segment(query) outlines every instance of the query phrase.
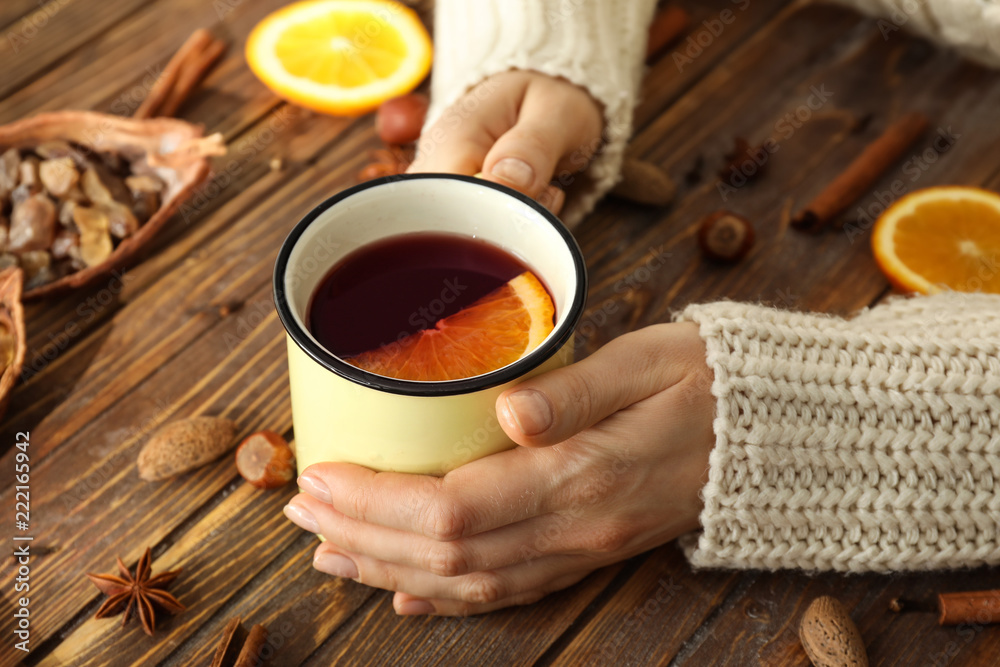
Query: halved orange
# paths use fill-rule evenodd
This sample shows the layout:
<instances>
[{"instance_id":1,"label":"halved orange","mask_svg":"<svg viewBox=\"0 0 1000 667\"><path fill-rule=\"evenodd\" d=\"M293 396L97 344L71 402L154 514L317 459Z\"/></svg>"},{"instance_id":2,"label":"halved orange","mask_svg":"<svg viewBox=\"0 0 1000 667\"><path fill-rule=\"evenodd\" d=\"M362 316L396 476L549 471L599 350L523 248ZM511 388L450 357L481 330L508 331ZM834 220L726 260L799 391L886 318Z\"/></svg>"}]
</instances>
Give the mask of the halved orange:
<instances>
[{"instance_id":1,"label":"halved orange","mask_svg":"<svg viewBox=\"0 0 1000 667\"><path fill-rule=\"evenodd\" d=\"M252 31L245 46L248 65L259 79L280 96L296 104L322 112L338 115L358 115L374 109L386 100L406 93L415 88L428 73L432 57L430 37L416 13L407 7L391 0L310 0L289 5L267 16Z\"/></svg>"},{"instance_id":2,"label":"halved orange","mask_svg":"<svg viewBox=\"0 0 1000 667\"><path fill-rule=\"evenodd\" d=\"M904 291L928 294L945 290L1000 293L1000 194L974 187L946 186L919 190L903 197L893 204L880 216L875 225L872 240L874 255L880 268L894 286Z\"/></svg>"},{"instance_id":3,"label":"halved orange","mask_svg":"<svg viewBox=\"0 0 1000 667\"><path fill-rule=\"evenodd\" d=\"M524 272L459 312L438 321L433 329L421 330L398 341L346 359L351 364L376 374L400 379L424 381L440 381L466 378L490 372L514 362L536 348L553 329L554 306L548 292L532 272Z\"/></svg>"}]
</instances>

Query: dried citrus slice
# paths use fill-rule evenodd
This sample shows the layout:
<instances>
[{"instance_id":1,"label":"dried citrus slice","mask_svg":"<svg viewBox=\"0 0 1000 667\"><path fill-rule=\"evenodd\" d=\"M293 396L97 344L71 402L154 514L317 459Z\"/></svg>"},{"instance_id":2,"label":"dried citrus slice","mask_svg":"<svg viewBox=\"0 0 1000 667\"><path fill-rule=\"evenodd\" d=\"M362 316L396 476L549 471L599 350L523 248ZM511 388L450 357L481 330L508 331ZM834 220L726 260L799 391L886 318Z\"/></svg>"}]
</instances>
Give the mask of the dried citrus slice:
<instances>
[{"instance_id":1,"label":"dried citrus slice","mask_svg":"<svg viewBox=\"0 0 1000 667\"><path fill-rule=\"evenodd\" d=\"M429 35L415 12L400 3L389 0L313 0L292 4L267 16L255 26L247 41L246 54L250 69L274 92L292 102L318 111L339 115L356 115L370 111L386 100L407 93L419 84L430 69L432 49Z\"/></svg>"},{"instance_id":2,"label":"dried citrus slice","mask_svg":"<svg viewBox=\"0 0 1000 667\"><path fill-rule=\"evenodd\" d=\"M424 381L439 381L466 378L487 373L512 363L537 347L553 329L554 306L548 292L533 273L525 272L462 310L437 322L434 328L416 332L399 341L346 359L351 364L376 374L400 379Z\"/></svg>"},{"instance_id":3,"label":"dried citrus slice","mask_svg":"<svg viewBox=\"0 0 1000 667\"><path fill-rule=\"evenodd\" d=\"M974 187L946 186L919 190L900 199L887 209L877 220L872 237L872 246L877 263L893 285L902 290L929 294L946 290L1000 293L1000 194Z\"/></svg>"}]
</instances>

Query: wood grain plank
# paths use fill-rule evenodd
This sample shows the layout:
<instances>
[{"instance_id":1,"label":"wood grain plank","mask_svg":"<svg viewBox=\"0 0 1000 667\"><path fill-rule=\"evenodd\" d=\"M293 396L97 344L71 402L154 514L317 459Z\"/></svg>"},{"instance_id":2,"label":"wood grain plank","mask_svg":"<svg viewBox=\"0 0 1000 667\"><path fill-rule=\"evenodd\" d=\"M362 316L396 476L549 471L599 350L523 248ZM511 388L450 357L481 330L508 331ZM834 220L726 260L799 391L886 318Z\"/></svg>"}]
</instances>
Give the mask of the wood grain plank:
<instances>
[{"instance_id":1,"label":"wood grain plank","mask_svg":"<svg viewBox=\"0 0 1000 667\"><path fill-rule=\"evenodd\" d=\"M115 2L78 1L54 2L36 10L36 16L45 18L31 23L32 31L25 27L13 32L14 38L0 40L0 62L5 63L5 75L0 82L0 98L6 97L79 47L92 43L103 32L142 7L149 0L119 0Z\"/></svg>"},{"instance_id":2,"label":"wood grain plank","mask_svg":"<svg viewBox=\"0 0 1000 667\"><path fill-rule=\"evenodd\" d=\"M682 100L657 118L634 141L634 147L681 179L700 158L714 172L735 135L759 141L773 135L785 114L796 109L813 86L824 85L836 92L827 108L816 109L768 161L768 173L722 200L714 176L682 193L677 205L664 216L610 202L603 204L578 232L592 276L591 295L580 331L581 351L584 355L623 331L668 318L670 311L693 301L727 298L764 302L781 307L846 314L869 303L884 292L887 284L871 260L866 229L833 231L817 238L787 230L789 202L806 201L881 129L877 122L858 132L855 121L869 114L882 119L903 109L924 109L942 126L976 139L964 142L961 137L912 182L901 164L891 170L876 188L883 191L895 180L906 179L907 188L945 183L992 183L1000 134L974 100L982 96L1000 103L1000 76L962 63L950 55L929 53L923 43L910 39L888 44L871 37L872 25L836 8L794 7L775 20L689 91ZM693 235L700 216L725 205L756 222L759 241L751 256L733 268L701 261ZM594 647L620 629L620 610L634 608L634 601L625 599L629 587L654 591L656 580L647 573L660 563L656 553L639 574L605 604L607 611L582 628L557 659L568 664L593 656ZM749 598L740 594L720 608L710 630L728 632L718 646L741 645L748 636L756 637L753 651L735 654L730 664L767 664L780 653L764 634L753 635L747 615L738 613ZM684 635L664 643L659 633L630 633L615 661L648 656L650 664L666 663L681 649ZM793 613L809 580L805 575L775 576L768 585L789 587L773 594L773 605L785 618ZM695 611L681 610L670 621L684 624L703 617L704 599L685 600ZM829 575L822 580L855 593L874 585L871 580L855 588L851 580ZM899 79L878 101L870 98L881 77ZM691 655L689 664L718 664L712 649ZM706 573L690 572L680 578L694 586ZM932 135L913 148L916 156L932 145ZM925 651L940 649L936 638L922 645ZM754 581L752 574L739 574L739 580ZM858 203L868 207L874 196ZM789 665L800 658L792 651Z\"/></svg>"},{"instance_id":3,"label":"wood grain plank","mask_svg":"<svg viewBox=\"0 0 1000 667\"><path fill-rule=\"evenodd\" d=\"M280 327L274 315L240 339L238 318L223 321L229 335L240 342L230 349L225 336L205 338L186 349L182 367L207 369L192 381L191 374L164 369L134 391L127 403L118 402L100 421L81 431L73 446L32 468L35 543L54 549L33 571L33 588L39 599L53 601L32 625L32 638L40 643L99 597L82 573L106 570L117 554L134 562L145 545L158 545L191 516L208 515L197 530L185 532L174 540L185 545L177 554L184 554L195 545L224 551L211 556L199 551L191 581L198 580L200 569L216 563L238 562L227 550L237 541L255 558L274 555L255 541L280 542L299 534L281 515L280 508L295 490L290 487L272 494L252 494L249 486L235 498L243 504L225 504L235 491L225 491L237 477L231 455L180 478L152 485L138 479L134 461L141 446L158 425L181 414L217 414L229 416L244 426L244 434L264 427L287 433L292 424L286 391L287 377ZM245 581L240 567L221 568L224 581L239 582L214 593L224 597L234 594ZM263 285L249 301L256 310L270 301L270 289ZM195 628L185 619L168 631L188 634ZM131 640L115 634L104 643L122 641L122 651ZM257 535L251 527L257 520L263 522ZM209 594L198 592L191 599L205 599ZM14 664L1 655L0 665ZM241 516L250 522L240 529ZM199 530L212 535L209 541Z\"/></svg>"},{"instance_id":4,"label":"wood grain plank","mask_svg":"<svg viewBox=\"0 0 1000 667\"><path fill-rule=\"evenodd\" d=\"M43 111L63 109L90 109L126 116L131 115L139 105L168 60L195 29L207 27L229 43L228 50L181 111L180 116L231 138L278 104L278 99L255 78L247 66L243 54L246 36L255 23L282 4L277 0L231 3L207 3L196 0L172 0L144 6L56 65L0 101L0 122L8 122Z\"/></svg>"},{"instance_id":5,"label":"wood grain plank","mask_svg":"<svg viewBox=\"0 0 1000 667\"><path fill-rule=\"evenodd\" d=\"M790 0L686 0L678 2L671 0L670 4L681 6L689 13L691 19L688 29L682 34L649 65L641 86L638 104L634 113L634 127L643 128L665 108L679 99L697 81L721 62L734 50L769 21Z\"/></svg>"},{"instance_id":6,"label":"wood grain plank","mask_svg":"<svg viewBox=\"0 0 1000 667\"><path fill-rule=\"evenodd\" d=\"M157 619L157 637L147 637L136 621L122 629L116 619L87 619L62 640L39 664L56 666L70 664L81 667L106 664L109 653L120 664L154 664L169 654L178 639L191 633L208 621L223 603L299 537L300 531L284 518L280 509L292 494L291 488L270 493L258 490L245 483L238 483L231 493L200 521L153 561L153 572L182 568L182 572L170 589L188 609L173 617L167 615ZM316 581L320 594L333 595L337 586ZM126 560L134 565L139 553L131 552ZM113 571L113 561L108 561L103 570ZM85 593L97 593L89 583ZM269 539L261 541L257 535L267 535Z\"/></svg>"},{"instance_id":7,"label":"wood grain plank","mask_svg":"<svg viewBox=\"0 0 1000 667\"><path fill-rule=\"evenodd\" d=\"M433 617L398 617L392 609L392 593L379 592L373 604L330 636L324 645L303 664L309 666L332 665L389 665L394 664L419 665L531 665L608 584L620 568L619 564L596 572L574 586L554 594L533 605L511 608L486 615L457 618ZM378 641L357 641L361 637L378 637Z\"/></svg>"},{"instance_id":8,"label":"wood grain plank","mask_svg":"<svg viewBox=\"0 0 1000 667\"><path fill-rule=\"evenodd\" d=\"M214 197L161 239L158 253L131 272L126 289L48 366L16 394L13 414L31 423L45 456L37 469L41 544L58 549L38 561L38 599L60 600L34 627L38 639L66 637L43 662L82 658L85 664L156 662L197 665L210 654L211 640L233 612L264 621L288 642L283 664L379 664L530 663L567 635L573 637L554 658L563 665L591 657L664 662L676 654L690 665L753 656L780 664L804 664L794 639L794 621L807 594L832 589L852 600L872 652L884 665L906 640L916 647L904 657L935 656L959 643L957 660L982 660L996 654L998 638L992 630L926 632L915 642L928 620L915 616L886 619L881 606L897 579L822 577L687 572L672 545L656 551L619 590L608 590L614 567L534 606L472 619L398 619L387 594L319 575L307 567L312 547L278 513L291 490L261 496L235 481L231 460L225 459L176 481L150 486L139 482L131 465L138 447L154 425L173 416L198 412L232 414L250 428L290 429L281 329L271 310L267 280L277 243L294 220L326 193L348 184L373 139L369 118L356 126L305 116L274 133L276 138L254 154ZM743 39L769 18L746 17L719 38L719 51L700 56L697 77L662 59L653 67L637 124L649 123L635 147L682 180L701 157L703 181L684 186L676 206L665 212L608 201L579 231L595 281L580 341L583 355L614 335L668 317L670 308L693 300L730 297L846 313L880 295L885 285L865 251L865 238L834 232L816 240L786 231L788 203L805 200L894 114L912 104L969 133L924 173L917 184L985 181L996 172L997 129L986 122L1000 98L993 74L931 57L912 39L879 44L870 37L874 25L839 9L788 10L741 48ZM769 174L724 202L760 220L761 246L738 268L707 265L699 259L692 234L698 215L721 205L715 183L704 180L738 132L755 139L774 133L783 114L796 109L816 83L839 87L831 105L795 131L769 165ZM134 560L146 542L158 543L157 570L182 562L187 571L175 587L193 610L166 622L164 636L151 643L134 628L119 634L112 621L69 622L98 601L80 573L105 568L119 550ZM266 136L270 97L244 88L255 84L237 59L227 59L209 82L224 99L205 94L190 106L191 117L226 127L229 136ZM51 79L51 95L33 84L0 105L1 114L81 98L107 109L125 92L69 57L47 71L82 67L99 88ZM78 295L37 310L32 338L36 346L65 322L81 320ZM136 47L146 62L161 62L172 50L152 32L155 5L128 16L148 39ZM970 588L995 579L978 573L901 579L919 593L917 582ZM105 64L127 52L130 33L119 25L96 50ZM602 593L610 595L577 635L574 620ZM665 572L686 589L664 601L659 586ZM287 151L293 167L277 174L266 170L268 160ZM307 609L320 619L282 624ZM245 3L245 15L247 24L264 3ZM870 127L852 132L852 124L871 112ZM870 89L888 80L886 95L871 99ZM682 644L707 617L706 630ZM650 599L661 607L644 614Z\"/></svg>"},{"instance_id":9,"label":"wood grain plank","mask_svg":"<svg viewBox=\"0 0 1000 667\"><path fill-rule=\"evenodd\" d=\"M933 613L896 614L888 610L889 601L896 597L931 600L938 591L973 590L1000 586L1000 572L987 568L972 571L945 573L925 573L888 577L876 575L810 577L802 572L758 573L747 591L726 608L701 634L699 642L678 656L675 665L723 665L765 664L777 667L808 667L811 663L800 646L798 627L806 607L816 597L829 594L842 602L858 625L866 645L871 665L985 665L984 656L995 656L1000 642L1000 626L940 627Z\"/></svg>"},{"instance_id":10,"label":"wood grain plank","mask_svg":"<svg viewBox=\"0 0 1000 667\"><path fill-rule=\"evenodd\" d=\"M263 321L269 323L273 342L267 368L284 365L284 345L270 299L270 268L280 242L290 225L357 168L349 156L358 156L357 144L370 140L370 135L360 134L320 160L317 173L303 174L287 185L282 195L239 219L232 232L203 248L203 254L184 275L189 281L160 281L116 314L106 325L107 339L93 338L104 351L77 381L72 393L32 431L41 460L33 469L33 481L38 491L37 512L52 519L48 531L64 525L63 536L76 532L66 526L92 526L106 517L107 505L118 506L117 494L141 494L142 502L129 507L129 511L151 510L157 503L177 500L172 493L150 494L137 483L131 463L144 434L180 409L173 402L193 391L190 368L206 369L206 377L219 378L217 365L232 349L241 350L247 335L257 331ZM287 413L287 382L282 375L268 383L262 370L251 366L239 373L227 368L222 376L230 384L247 377L251 385L280 397ZM72 603L64 594L53 592L54 597L71 603L35 628L40 641L68 619ZM205 480L185 498L186 513L222 488ZM238 410L255 402L243 393L219 405L211 413ZM222 320L228 328L192 347L192 338ZM245 302L244 309L224 318L213 303L228 303ZM183 351L184 357L174 374L161 372L167 361ZM158 530L180 523L185 517L172 515ZM45 458L44 453L59 448L68 439L58 457ZM191 359L191 353L210 354L214 356ZM262 422L275 429L283 424ZM114 525L129 523L118 517ZM103 551L93 558L109 558ZM236 358L237 367L248 360ZM38 582L44 592L45 577ZM50 368L57 370L62 359Z\"/></svg>"},{"instance_id":11,"label":"wood grain plank","mask_svg":"<svg viewBox=\"0 0 1000 667\"><path fill-rule=\"evenodd\" d=\"M0 28L8 40L26 39L39 29L39 25L48 20L49 16L58 10L68 0L47 2L34 0L6 0L0 7ZM15 33L12 37L10 33Z\"/></svg>"},{"instance_id":12,"label":"wood grain plank","mask_svg":"<svg viewBox=\"0 0 1000 667\"><path fill-rule=\"evenodd\" d=\"M58 403L60 413L82 421L122 395L110 391L109 382L140 382L142 365L129 366L136 357L150 358L147 370L156 368L171 351L179 348L172 343L180 330L196 331L217 316L219 305L234 305L238 298L219 295L219 301L184 305L192 296L221 286L211 282L220 265L202 265L201 273L189 274L189 270L208 255L211 241L237 221L245 221L263 197L294 182L300 186L315 180L309 174L311 160L328 146L351 121L300 114L293 107L283 107L258 122L253 129L232 145L230 155L215 162L216 176L180 212L158 238L149 252L172 242L162 254L153 256L118 278L57 300L28 305L27 314L29 341L25 367L29 380L17 388L11 402L13 414L19 414L19 429L35 425L47 418L53 426L61 422L50 418ZM262 276L268 272L260 254L274 251L291 224L313 204L350 181L366 149L359 147L375 140L370 130L346 146L343 153L334 152L319 168L328 169L334 164L351 166L339 173L339 181L324 181L313 190L315 199L303 201L297 211L274 203L266 209L271 217L256 216L248 237L259 241L255 255L239 256L246 246L218 251L222 260L232 262L234 257L257 262L246 275ZM156 305L174 328L136 330L142 319L112 335L109 323L128 317L119 315L123 305L134 301L165 275L190 275L197 288L194 292L170 279L177 293L160 297ZM131 348L126 358L114 354L100 361L92 358L111 335L111 344ZM52 386L70 388L64 378L69 378L81 388L89 386L76 400L64 401L65 395L49 393ZM268 162L279 155L288 163L282 172L271 172ZM52 447L61 441L61 436L49 433L45 438ZM18 426L9 419L2 428L13 429ZM269 238L259 239L262 230L272 230ZM89 394L101 386L99 399ZM53 384L52 377L64 379Z\"/></svg>"},{"instance_id":13,"label":"wood grain plank","mask_svg":"<svg viewBox=\"0 0 1000 667\"><path fill-rule=\"evenodd\" d=\"M189 665L208 665L225 623L234 616L241 617L246 627L261 622L268 630L268 641L260 657L275 665L298 665L305 661L323 640L330 635L376 594L376 590L353 582L328 576L312 569L312 554L318 542L311 536L301 535L288 550L246 584L240 593L180 645L162 665L166 667L185 667Z\"/></svg>"},{"instance_id":14,"label":"wood grain plank","mask_svg":"<svg viewBox=\"0 0 1000 667\"><path fill-rule=\"evenodd\" d=\"M622 664L626 661L645 665L658 664L673 656L684 642L722 602L726 594L737 582L739 575L732 572L713 572L697 577L690 577L690 570L677 544L671 543L655 550L638 571L600 609L594 617L553 660L552 665Z\"/></svg>"}]
</instances>

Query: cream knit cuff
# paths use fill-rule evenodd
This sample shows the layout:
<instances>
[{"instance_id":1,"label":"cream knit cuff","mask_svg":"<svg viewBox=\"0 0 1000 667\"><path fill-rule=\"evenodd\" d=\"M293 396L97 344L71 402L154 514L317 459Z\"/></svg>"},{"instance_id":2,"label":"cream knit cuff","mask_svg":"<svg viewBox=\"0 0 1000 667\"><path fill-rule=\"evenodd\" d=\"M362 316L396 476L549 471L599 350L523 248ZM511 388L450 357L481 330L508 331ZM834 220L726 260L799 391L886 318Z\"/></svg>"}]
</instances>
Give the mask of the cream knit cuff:
<instances>
[{"instance_id":1,"label":"cream knit cuff","mask_svg":"<svg viewBox=\"0 0 1000 667\"><path fill-rule=\"evenodd\" d=\"M855 7L866 13L879 17L878 28L886 39L898 31L911 31L952 47L965 56L980 63L1000 68L1000 0L836 0L841 3Z\"/></svg>"},{"instance_id":2,"label":"cream knit cuff","mask_svg":"<svg viewBox=\"0 0 1000 667\"><path fill-rule=\"evenodd\" d=\"M847 320L727 302L687 307L679 319L697 322L714 375L716 444L710 458L709 480L703 492L702 532L681 539L690 560L696 566L745 568L862 571L922 570L1000 564L1000 296L951 294L893 301Z\"/></svg>"},{"instance_id":3,"label":"cream knit cuff","mask_svg":"<svg viewBox=\"0 0 1000 667\"><path fill-rule=\"evenodd\" d=\"M569 225L575 225L618 180L624 149L632 130L632 113L642 72L642 61L655 0L437 0L435 18L435 55L431 86L432 104L424 127L428 127L466 92L491 75L512 69L532 70L565 79L589 91L605 108L605 147L589 168L585 188L570 188L561 218Z\"/></svg>"}]
</instances>

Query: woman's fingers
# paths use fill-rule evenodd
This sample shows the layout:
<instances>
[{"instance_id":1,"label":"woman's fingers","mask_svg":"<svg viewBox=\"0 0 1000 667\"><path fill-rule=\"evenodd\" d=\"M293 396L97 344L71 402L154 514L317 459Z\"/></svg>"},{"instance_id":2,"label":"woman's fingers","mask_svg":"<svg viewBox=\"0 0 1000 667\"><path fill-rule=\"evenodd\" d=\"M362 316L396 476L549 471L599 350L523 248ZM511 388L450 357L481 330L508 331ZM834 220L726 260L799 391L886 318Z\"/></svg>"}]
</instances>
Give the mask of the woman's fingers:
<instances>
[{"instance_id":1,"label":"woman's fingers","mask_svg":"<svg viewBox=\"0 0 1000 667\"><path fill-rule=\"evenodd\" d=\"M529 87L519 110L516 123L496 140L486 156L482 171L487 178L514 188L532 197L539 198L546 191L559 163L567 156L576 155L580 163L575 170L585 167L600 138L601 118L593 104L581 104L584 100L589 101L586 93L565 82L552 82L561 88L554 90L549 86ZM573 95L565 95L564 85L574 90Z\"/></svg>"},{"instance_id":2,"label":"woman's fingers","mask_svg":"<svg viewBox=\"0 0 1000 667\"><path fill-rule=\"evenodd\" d=\"M466 616L485 613L511 606L533 604L550 593L569 587L584 578L589 572L582 571L560 577L548 582L540 589L517 594L508 598L491 603L483 604L450 599L427 599L400 592L395 593L393 603L395 611L400 615Z\"/></svg>"},{"instance_id":3,"label":"woman's fingers","mask_svg":"<svg viewBox=\"0 0 1000 667\"><path fill-rule=\"evenodd\" d=\"M460 118L454 109L448 109L437 122L424 132L419 140L415 159L407 169L407 173L437 172L473 175L479 172L493 140L484 130L478 118Z\"/></svg>"},{"instance_id":4,"label":"woman's fingers","mask_svg":"<svg viewBox=\"0 0 1000 667\"><path fill-rule=\"evenodd\" d=\"M584 360L525 381L506 391L497 398L496 409L501 426L514 441L525 446L553 445L562 442L620 410L675 384L684 376L690 360L677 356L679 344L675 345L666 328L675 325L658 325L640 330L615 339Z\"/></svg>"},{"instance_id":5,"label":"woman's fingers","mask_svg":"<svg viewBox=\"0 0 1000 667\"><path fill-rule=\"evenodd\" d=\"M546 207L555 215L559 214L565 201L565 192L560 188L554 185L549 185L537 199L539 203Z\"/></svg>"},{"instance_id":6,"label":"woman's fingers","mask_svg":"<svg viewBox=\"0 0 1000 667\"><path fill-rule=\"evenodd\" d=\"M408 531L403 531L354 520L306 494L300 494L290 501L287 513L294 522L309 530L313 527L300 524L303 511L315 518L317 531L332 545L348 552L358 553L383 561L405 565L445 577L458 576L477 571L494 569L557 553L581 553L598 546L595 542L602 534L602 528L553 513L527 519L497 529L450 541L439 541Z\"/></svg>"},{"instance_id":7,"label":"woman's fingers","mask_svg":"<svg viewBox=\"0 0 1000 667\"><path fill-rule=\"evenodd\" d=\"M344 551L328 544L321 544L316 550L313 563L315 568L326 573L351 579L370 586L407 593L416 597L431 600L451 600L478 605L492 605L516 596L546 589L552 582L572 574L582 576L598 566L592 557L577 555L548 556L503 568L481 571L454 577L444 577L419 569L383 561L359 554Z\"/></svg>"},{"instance_id":8,"label":"woman's fingers","mask_svg":"<svg viewBox=\"0 0 1000 667\"><path fill-rule=\"evenodd\" d=\"M299 478L300 487L318 500L331 504L336 511L355 520L422 535L433 540L449 541L487 531L548 512L552 489L570 474L555 455L547 451L515 448L467 463L441 477L373 471L360 466L343 463L320 463L308 467Z\"/></svg>"},{"instance_id":9,"label":"woman's fingers","mask_svg":"<svg viewBox=\"0 0 1000 667\"><path fill-rule=\"evenodd\" d=\"M481 172L485 158L496 139L515 122L518 106L524 94L526 78L506 73L490 78L478 85L453 104L449 105L435 122L421 133L414 162L408 167L408 172L441 172L473 175Z\"/></svg>"}]
</instances>

